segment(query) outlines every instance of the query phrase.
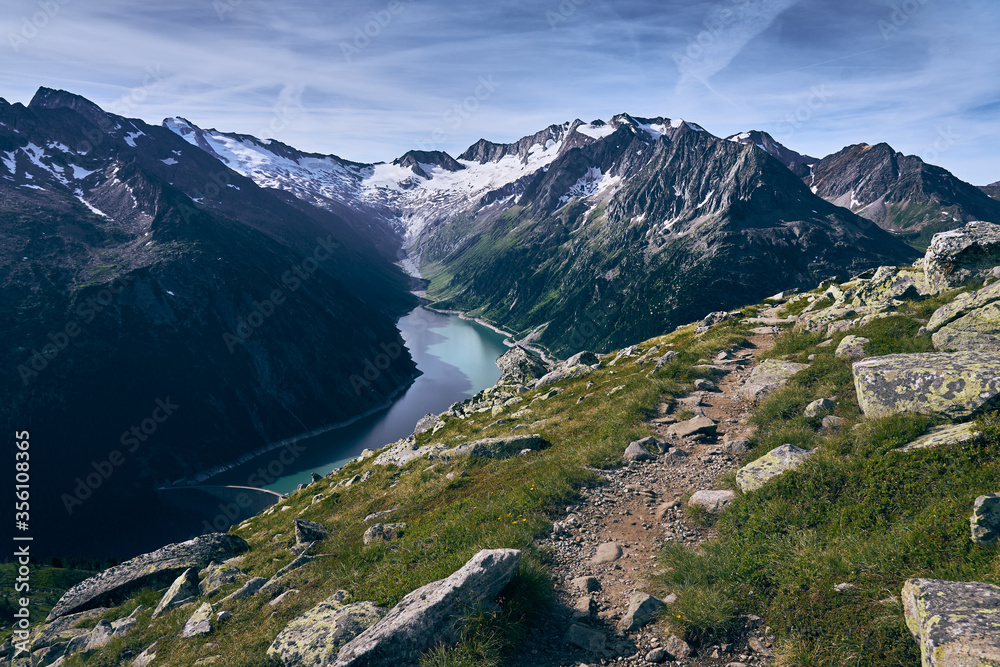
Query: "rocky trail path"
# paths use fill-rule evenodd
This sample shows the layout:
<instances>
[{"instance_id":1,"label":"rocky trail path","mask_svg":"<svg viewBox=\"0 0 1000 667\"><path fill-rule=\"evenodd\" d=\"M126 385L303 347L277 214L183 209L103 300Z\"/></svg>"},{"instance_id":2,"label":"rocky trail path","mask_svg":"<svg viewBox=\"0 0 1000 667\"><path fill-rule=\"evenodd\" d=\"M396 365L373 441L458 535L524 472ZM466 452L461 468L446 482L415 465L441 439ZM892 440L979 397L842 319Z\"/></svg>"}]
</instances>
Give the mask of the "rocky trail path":
<instances>
[{"instance_id":1,"label":"rocky trail path","mask_svg":"<svg viewBox=\"0 0 1000 667\"><path fill-rule=\"evenodd\" d=\"M554 555L553 571L557 601L536 624L511 664L527 667L562 667L586 665L669 665L731 667L766 665L772 639L756 618L748 619L744 636L734 642L695 650L672 637L660 637L649 627L638 627L650 602L629 615L630 604L649 588L648 578L661 569L655 557L665 543L677 540L693 547L713 537L713 531L699 526L684 515L680 499L695 492L714 489L720 474L737 468L749 432L747 403L737 395L760 353L774 346L774 333L762 327L749 339L751 346L733 349L722 362L733 369L714 384L678 399L673 407L663 403L650 424L666 452L647 461L631 461L619 469L597 471L608 483L581 491L581 503L566 508L564 514L554 517L554 533L538 543ZM699 424L690 421L693 417L708 418L700 432L686 433ZM635 629L623 630L630 623Z\"/></svg>"}]
</instances>

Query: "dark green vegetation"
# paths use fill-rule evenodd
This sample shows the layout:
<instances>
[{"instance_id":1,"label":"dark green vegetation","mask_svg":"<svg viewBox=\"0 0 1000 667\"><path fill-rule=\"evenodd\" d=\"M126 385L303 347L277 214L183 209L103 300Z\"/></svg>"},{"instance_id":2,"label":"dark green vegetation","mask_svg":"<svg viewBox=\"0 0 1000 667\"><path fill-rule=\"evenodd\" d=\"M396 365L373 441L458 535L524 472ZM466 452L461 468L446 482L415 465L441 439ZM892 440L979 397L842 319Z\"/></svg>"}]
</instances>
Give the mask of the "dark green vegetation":
<instances>
[{"instance_id":1,"label":"dark green vegetation","mask_svg":"<svg viewBox=\"0 0 1000 667\"><path fill-rule=\"evenodd\" d=\"M993 491L1000 474L1000 415L993 413L979 420L987 436L983 442L902 453L894 450L923 434L932 421L916 414L869 421L861 417L854 393L850 363L832 356L842 334L836 335L832 347L816 348L823 336L791 332L780 337L772 355L803 361L809 354L817 354L809 369L796 375L785 388L767 397L751 417L758 428L748 461L784 443L817 450L802 466L775 479L756 492L740 496L715 523L721 538L705 545L702 553L672 546L663 553L664 565L674 568L660 579L664 587L681 595L671 623L693 641L720 639L740 624L739 615L756 612L779 636L778 665L833 665L907 666L919 663L919 649L904 624L899 594L905 579L917 577L1000 582L1000 556L969 542L969 516L975 497ZM873 354L929 351L929 339L915 335L921 323L910 317L889 317L850 332L871 339L865 350ZM839 401L836 413L847 421L838 432L820 434L820 420L802 417L803 408L814 399L833 396ZM833 587L843 582L855 587L839 593Z\"/></svg>"}]
</instances>

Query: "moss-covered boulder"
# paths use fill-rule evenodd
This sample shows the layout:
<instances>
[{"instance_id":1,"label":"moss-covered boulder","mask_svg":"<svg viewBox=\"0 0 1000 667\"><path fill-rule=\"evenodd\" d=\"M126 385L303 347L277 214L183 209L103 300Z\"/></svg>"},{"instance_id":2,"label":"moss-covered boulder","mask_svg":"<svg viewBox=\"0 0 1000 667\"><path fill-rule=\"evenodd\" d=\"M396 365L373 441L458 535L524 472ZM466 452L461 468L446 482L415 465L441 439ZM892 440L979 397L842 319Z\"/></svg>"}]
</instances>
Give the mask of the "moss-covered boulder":
<instances>
[{"instance_id":1,"label":"moss-covered boulder","mask_svg":"<svg viewBox=\"0 0 1000 667\"><path fill-rule=\"evenodd\" d=\"M923 667L1000 667L1000 587L978 582L959 582L925 579L909 579L902 588L902 599L907 626L919 644Z\"/></svg>"},{"instance_id":2,"label":"moss-covered boulder","mask_svg":"<svg viewBox=\"0 0 1000 667\"><path fill-rule=\"evenodd\" d=\"M960 285L970 279L984 276L1000 263L1000 225L978 221L969 223L963 228L939 233L934 236L924 258L923 262L927 291L937 293Z\"/></svg>"},{"instance_id":3,"label":"moss-covered boulder","mask_svg":"<svg viewBox=\"0 0 1000 667\"><path fill-rule=\"evenodd\" d=\"M322 602L289 623L279 634L267 650L267 655L285 667L306 667L335 665L338 653L345 645L385 616L387 610L369 601L344 604L348 596L344 591L338 591Z\"/></svg>"},{"instance_id":4,"label":"moss-covered boulder","mask_svg":"<svg viewBox=\"0 0 1000 667\"><path fill-rule=\"evenodd\" d=\"M905 412L922 413L956 420L967 418L996 403L1000 388L1000 358L995 354L976 352L900 354L868 358L852 365L859 404L867 417L883 417Z\"/></svg>"},{"instance_id":5,"label":"moss-covered boulder","mask_svg":"<svg viewBox=\"0 0 1000 667\"><path fill-rule=\"evenodd\" d=\"M773 449L762 457L745 466L737 471L736 480L742 492L749 492L759 489L769 480L789 470L797 468L812 452L789 444L785 444Z\"/></svg>"},{"instance_id":6,"label":"moss-covered boulder","mask_svg":"<svg viewBox=\"0 0 1000 667\"><path fill-rule=\"evenodd\" d=\"M48 616L49 621L64 615L101 606L112 606L140 588L148 587L157 588L169 586L182 573L189 568L201 569L214 560L219 561L231 558L249 549L248 543L237 535L216 533L201 536L185 542L169 545L150 553L144 554L102 572L72 587L64 594Z\"/></svg>"}]
</instances>

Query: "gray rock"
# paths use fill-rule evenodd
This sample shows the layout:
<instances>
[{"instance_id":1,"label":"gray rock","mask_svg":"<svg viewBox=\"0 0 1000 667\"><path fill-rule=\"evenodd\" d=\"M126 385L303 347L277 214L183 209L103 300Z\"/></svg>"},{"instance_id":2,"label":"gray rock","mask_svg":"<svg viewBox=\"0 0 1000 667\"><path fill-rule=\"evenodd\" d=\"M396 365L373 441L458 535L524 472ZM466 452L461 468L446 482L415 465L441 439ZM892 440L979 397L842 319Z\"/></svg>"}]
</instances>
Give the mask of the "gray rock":
<instances>
[{"instance_id":1,"label":"gray rock","mask_svg":"<svg viewBox=\"0 0 1000 667\"><path fill-rule=\"evenodd\" d=\"M809 418L813 418L831 413L836 408L836 404L833 400L826 398L821 398L810 403L804 410L804 415Z\"/></svg>"},{"instance_id":2,"label":"gray rock","mask_svg":"<svg viewBox=\"0 0 1000 667\"><path fill-rule=\"evenodd\" d=\"M85 645L82 651L92 651L103 647L110 642L114 635L114 629L110 621L106 620L100 620L87 636Z\"/></svg>"},{"instance_id":3,"label":"gray rock","mask_svg":"<svg viewBox=\"0 0 1000 667\"><path fill-rule=\"evenodd\" d=\"M595 554L590 561L595 564L609 563L618 560L622 555L622 549L618 544L611 542L605 543L598 546Z\"/></svg>"},{"instance_id":4,"label":"gray rock","mask_svg":"<svg viewBox=\"0 0 1000 667\"><path fill-rule=\"evenodd\" d=\"M578 598L574 603L572 617L574 621L584 620L585 621L589 620L596 611L596 605L593 599L589 596L583 596Z\"/></svg>"},{"instance_id":5,"label":"gray rock","mask_svg":"<svg viewBox=\"0 0 1000 667\"><path fill-rule=\"evenodd\" d=\"M601 584L594 576L582 576L574 579L572 581L573 586L582 591L588 593L595 592L601 590Z\"/></svg>"},{"instance_id":6,"label":"gray rock","mask_svg":"<svg viewBox=\"0 0 1000 667\"><path fill-rule=\"evenodd\" d=\"M723 442L722 449L723 452L732 456L741 456L747 453L750 448L750 444L748 440L744 439L735 439L724 443Z\"/></svg>"},{"instance_id":7,"label":"gray rock","mask_svg":"<svg viewBox=\"0 0 1000 667\"><path fill-rule=\"evenodd\" d=\"M594 371L590 366L579 364L571 367L570 366L559 368L548 373L534 382L534 388L540 388L559 381L584 376Z\"/></svg>"},{"instance_id":8,"label":"gray rock","mask_svg":"<svg viewBox=\"0 0 1000 667\"><path fill-rule=\"evenodd\" d=\"M393 465L401 467L416 459L427 457L448 448L444 444L438 443L425 447L419 448L412 436L390 446L376 456L373 461L373 465ZM359 480L360 476L354 476Z\"/></svg>"},{"instance_id":9,"label":"gray rock","mask_svg":"<svg viewBox=\"0 0 1000 667\"><path fill-rule=\"evenodd\" d=\"M157 642L154 642L149 646L138 656L130 663L130 667L146 667L154 661L156 657L155 649Z\"/></svg>"},{"instance_id":10,"label":"gray rock","mask_svg":"<svg viewBox=\"0 0 1000 667\"><path fill-rule=\"evenodd\" d=\"M189 568L182 573L173 583L161 599L151 615L154 620L165 612L194 600L199 594L199 580L197 572L194 568Z\"/></svg>"},{"instance_id":11,"label":"gray rock","mask_svg":"<svg viewBox=\"0 0 1000 667\"><path fill-rule=\"evenodd\" d=\"M738 392L741 397L750 400L756 400L784 386L793 375L809 367L805 364L769 359L762 362L753 370L745 383Z\"/></svg>"},{"instance_id":12,"label":"gray rock","mask_svg":"<svg viewBox=\"0 0 1000 667\"><path fill-rule=\"evenodd\" d=\"M212 629L212 623L213 609L210 603L204 602L192 615L186 623L180 635L182 638L186 638L198 635L211 633Z\"/></svg>"},{"instance_id":13,"label":"gray rock","mask_svg":"<svg viewBox=\"0 0 1000 667\"><path fill-rule=\"evenodd\" d=\"M812 452L789 444L784 444L772 450L760 458L745 466L737 471L736 480L741 490L745 493L759 489L769 480L787 471L799 467Z\"/></svg>"},{"instance_id":14,"label":"gray rock","mask_svg":"<svg viewBox=\"0 0 1000 667\"><path fill-rule=\"evenodd\" d=\"M632 632L642 627L652 620L656 613L667 605L662 601L645 593L636 593L631 599L627 612L619 622L616 628L621 632Z\"/></svg>"},{"instance_id":15,"label":"gray rock","mask_svg":"<svg viewBox=\"0 0 1000 667\"><path fill-rule=\"evenodd\" d=\"M223 622L231 618L233 618L234 614L228 611L221 611L216 614L216 620L219 622Z\"/></svg>"},{"instance_id":16,"label":"gray rock","mask_svg":"<svg viewBox=\"0 0 1000 667\"><path fill-rule=\"evenodd\" d=\"M974 415L994 400L1000 391L1000 357L994 354L974 352L945 353L900 354L868 358L852 365L859 404L867 417L884 417L904 412L914 412L957 420Z\"/></svg>"},{"instance_id":17,"label":"gray rock","mask_svg":"<svg viewBox=\"0 0 1000 667\"><path fill-rule=\"evenodd\" d=\"M564 636L563 643L573 645L594 654L598 654L604 650L607 640L604 634L591 629L579 624L573 623Z\"/></svg>"},{"instance_id":18,"label":"gray rock","mask_svg":"<svg viewBox=\"0 0 1000 667\"><path fill-rule=\"evenodd\" d=\"M974 504L974 510L970 519L971 539L974 543L991 548L996 548L1000 543L1000 494L991 494L977 497Z\"/></svg>"},{"instance_id":19,"label":"gray rock","mask_svg":"<svg viewBox=\"0 0 1000 667\"><path fill-rule=\"evenodd\" d=\"M923 449L927 449L949 444L966 443L977 441L983 435L977 431L973 422L962 424L956 424L933 427L924 435L898 449L898 451L913 451Z\"/></svg>"},{"instance_id":20,"label":"gray rock","mask_svg":"<svg viewBox=\"0 0 1000 667\"><path fill-rule=\"evenodd\" d=\"M511 580L519 565L521 552L513 549L481 550L460 569L445 579L430 583L408 594L381 620L352 640L340 650L336 664L339 667L396 667L402 664L416 664L421 654L435 643L455 641L455 624L465 610L475 605L493 602Z\"/></svg>"},{"instance_id":21,"label":"gray rock","mask_svg":"<svg viewBox=\"0 0 1000 667\"><path fill-rule=\"evenodd\" d=\"M963 228L935 234L925 255L923 265L928 292L937 293L963 284L966 280L984 277L990 273L1000 260L1000 226L990 223L977 221L969 223Z\"/></svg>"},{"instance_id":22,"label":"gray rock","mask_svg":"<svg viewBox=\"0 0 1000 667\"><path fill-rule=\"evenodd\" d=\"M689 505L699 506L711 513L716 513L721 511L736 498L735 492L728 490L699 490L693 494L689 500Z\"/></svg>"},{"instance_id":23,"label":"gray rock","mask_svg":"<svg viewBox=\"0 0 1000 667\"><path fill-rule=\"evenodd\" d=\"M496 360L496 364L500 369L502 374L498 384L522 384L533 385L534 381L546 375L550 370L546 363L537 355L520 346L516 345Z\"/></svg>"},{"instance_id":24,"label":"gray rock","mask_svg":"<svg viewBox=\"0 0 1000 667\"><path fill-rule=\"evenodd\" d=\"M295 529L296 543L300 545L320 541L329 535L329 531L321 524L311 521L299 519L294 519L293 524Z\"/></svg>"},{"instance_id":25,"label":"gray rock","mask_svg":"<svg viewBox=\"0 0 1000 667\"><path fill-rule=\"evenodd\" d=\"M657 664L664 661L666 658L666 654L664 650L660 648L654 648L646 654L644 658L647 663Z\"/></svg>"},{"instance_id":26,"label":"gray rock","mask_svg":"<svg viewBox=\"0 0 1000 667\"><path fill-rule=\"evenodd\" d=\"M639 462L652 460L654 458L647 448L637 442L633 442L629 444L624 453L623 458L627 461Z\"/></svg>"},{"instance_id":27,"label":"gray rock","mask_svg":"<svg viewBox=\"0 0 1000 667\"><path fill-rule=\"evenodd\" d=\"M269 580L262 577L254 577L245 583L245 584L222 600L223 604L247 598L257 593Z\"/></svg>"},{"instance_id":28,"label":"gray rock","mask_svg":"<svg viewBox=\"0 0 1000 667\"><path fill-rule=\"evenodd\" d=\"M580 365L589 366L593 366L600 363L599 357L594 353L587 351L581 351L568 358L564 363L564 367L569 368Z\"/></svg>"},{"instance_id":29,"label":"gray rock","mask_svg":"<svg viewBox=\"0 0 1000 667\"><path fill-rule=\"evenodd\" d=\"M841 417L832 415L823 417L822 422L821 431L825 433L838 429L845 423L845 419Z\"/></svg>"},{"instance_id":30,"label":"gray rock","mask_svg":"<svg viewBox=\"0 0 1000 667\"><path fill-rule=\"evenodd\" d=\"M922 663L926 667L977 667L1000 664L1000 587L978 582L958 582L924 579L909 579L903 586L902 599L906 624L920 646Z\"/></svg>"},{"instance_id":31,"label":"gray rock","mask_svg":"<svg viewBox=\"0 0 1000 667\"><path fill-rule=\"evenodd\" d=\"M264 584L255 590L250 592L254 595L271 596L275 595L284 589L289 574L311 562L314 558L304 553L297 556L277 572Z\"/></svg>"},{"instance_id":32,"label":"gray rock","mask_svg":"<svg viewBox=\"0 0 1000 667\"><path fill-rule=\"evenodd\" d=\"M687 452L679 448L675 447L670 447L665 453L665 458L670 461L674 462L684 460L688 456Z\"/></svg>"},{"instance_id":33,"label":"gray rock","mask_svg":"<svg viewBox=\"0 0 1000 667\"><path fill-rule=\"evenodd\" d=\"M433 414L428 413L417 422L412 435L417 435L434 428L438 420L438 416Z\"/></svg>"},{"instance_id":34,"label":"gray rock","mask_svg":"<svg viewBox=\"0 0 1000 667\"><path fill-rule=\"evenodd\" d=\"M865 357L864 345L871 341L866 338L852 335L848 335L842 339L835 352L835 357L853 360L857 360Z\"/></svg>"},{"instance_id":35,"label":"gray rock","mask_svg":"<svg viewBox=\"0 0 1000 667\"><path fill-rule=\"evenodd\" d=\"M249 545L243 539L235 535L217 533L202 536L182 543L172 544L150 553L144 554L111 568L72 587L63 595L47 617L49 621L64 615L101 606L112 606L140 588L158 588L167 586L175 580L177 576L189 568L201 569L214 560L224 560L249 550Z\"/></svg>"},{"instance_id":36,"label":"gray rock","mask_svg":"<svg viewBox=\"0 0 1000 667\"><path fill-rule=\"evenodd\" d=\"M679 356L679 353L675 351L669 351L657 358L654 370L654 372L660 369L671 361Z\"/></svg>"},{"instance_id":37,"label":"gray rock","mask_svg":"<svg viewBox=\"0 0 1000 667\"><path fill-rule=\"evenodd\" d=\"M322 480L324 478L316 472L312 472L310 476L311 480L311 483L316 483Z\"/></svg>"},{"instance_id":38,"label":"gray rock","mask_svg":"<svg viewBox=\"0 0 1000 667\"><path fill-rule=\"evenodd\" d=\"M406 523L387 523L389 524L376 523L369 527L363 535L363 542L366 546L376 542L389 542L398 539L403 531L406 527Z\"/></svg>"},{"instance_id":39,"label":"gray rock","mask_svg":"<svg viewBox=\"0 0 1000 667\"><path fill-rule=\"evenodd\" d=\"M665 452L668 448L665 443L652 436L648 436L635 441L640 445L652 452L657 452L661 453Z\"/></svg>"},{"instance_id":40,"label":"gray rock","mask_svg":"<svg viewBox=\"0 0 1000 667\"><path fill-rule=\"evenodd\" d=\"M942 351L959 351L1000 352L1000 283L993 284L970 294L960 294L951 302L934 312L925 329L932 334L931 338L936 349Z\"/></svg>"},{"instance_id":41,"label":"gray rock","mask_svg":"<svg viewBox=\"0 0 1000 667\"><path fill-rule=\"evenodd\" d=\"M345 645L384 617L388 611L368 600L344 605L345 591L338 591L302 615L291 621L278 635L267 650L268 657L279 661L285 667L331 666L336 664L338 653Z\"/></svg>"},{"instance_id":42,"label":"gray rock","mask_svg":"<svg viewBox=\"0 0 1000 667\"><path fill-rule=\"evenodd\" d=\"M694 332L699 334L707 332L712 327L733 317L734 315L725 311L717 311L708 314L702 321L700 321Z\"/></svg>"},{"instance_id":43,"label":"gray rock","mask_svg":"<svg viewBox=\"0 0 1000 667\"><path fill-rule=\"evenodd\" d=\"M202 595L207 595L228 584L238 582L246 579L247 575L240 569L234 565L226 563L218 564L213 562L207 569L203 571L199 588Z\"/></svg>"},{"instance_id":44,"label":"gray rock","mask_svg":"<svg viewBox=\"0 0 1000 667\"><path fill-rule=\"evenodd\" d=\"M472 458L486 458L501 459L515 456L525 449L538 450L544 446L545 441L539 434L526 434L483 439L467 443L438 452L434 457L446 460L465 457Z\"/></svg>"},{"instance_id":45,"label":"gray rock","mask_svg":"<svg viewBox=\"0 0 1000 667\"><path fill-rule=\"evenodd\" d=\"M693 650L691 646L675 635L671 635L666 642L663 647L668 654L675 660L687 658L693 654Z\"/></svg>"},{"instance_id":46,"label":"gray rock","mask_svg":"<svg viewBox=\"0 0 1000 667\"><path fill-rule=\"evenodd\" d=\"M671 425L667 430L669 434L682 438L700 434L711 435L715 435L717 430L717 424L710 419L704 416L695 416L697 417Z\"/></svg>"},{"instance_id":47,"label":"gray rock","mask_svg":"<svg viewBox=\"0 0 1000 667\"><path fill-rule=\"evenodd\" d=\"M719 391L717 385L713 382L709 380L700 378L694 381L694 386L696 390L715 392Z\"/></svg>"}]
</instances>

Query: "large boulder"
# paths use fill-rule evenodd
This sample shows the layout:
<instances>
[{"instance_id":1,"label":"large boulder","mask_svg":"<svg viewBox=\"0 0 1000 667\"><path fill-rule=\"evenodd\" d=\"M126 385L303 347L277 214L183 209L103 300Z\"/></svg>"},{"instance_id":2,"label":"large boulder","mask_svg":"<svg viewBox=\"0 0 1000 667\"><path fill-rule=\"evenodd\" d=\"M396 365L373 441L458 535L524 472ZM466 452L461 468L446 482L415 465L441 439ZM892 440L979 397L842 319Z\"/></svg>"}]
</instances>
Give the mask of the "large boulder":
<instances>
[{"instance_id":1,"label":"large boulder","mask_svg":"<svg viewBox=\"0 0 1000 667\"><path fill-rule=\"evenodd\" d=\"M518 384L531 385L536 380L546 375L550 370L545 362L537 355L518 345L517 344L496 360L496 364L500 369L502 374L498 384Z\"/></svg>"},{"instance_id":2,"label":"large boulder","mask_svg":"<svg viewBox=\"0 0 1000 667\"><path fill-rule=\"evenodd\" d=\"M160 588L168 586L183 572L189 568L201 569L214 560L219 561L231 558L250 549L248 543L237 535L216 533L198 537L182 543L172 544L150 553L144 554L102 572L70 588L60 599L48 616L49 621L64 615L101 606L112 606L133 592L143 587Z\"/></svg>"},{"instance_id":3,"label":"large boulder","mask_svg":"<svg viewBox=\"0 0 1000 667\"><path fill-rule=\"evenodd\" d=\"M461 568L447 578L426 585L405 596L386 616L345 645L340 651L335 664L339 667L393 667L418 663L421 654L437 642L455 642L455 625L463 612L477 605L494 601L514 575L520 562L521 551L512 549L481 550Z\"/></svg>"},{"instance_id":4,"label":"large boulder","mask_svg":"<svg viewBox=\"0 0 1000 667\"><path fill-rule=\"evenodd\" d=\"M693 494L689 500L689 505L698 506L711 513L719 512L735 499L735 492L731 490L699 490Z\"/></svg>"},{"instance_id":5,"label":"large boulder","mask_svg":"<svg viewBox=\"0 0 1000 667\"><path fill-rule=\"evenodd\" d=\"M546 374L534 382L535 389L566 379L580 377L590 373L594 370L588 365L577 364L579 365L561 367Z\"/></svg>"},{"instance_id":6,"label":"large boulder","mask_svg":"<svg viewBox=\"0 0 1000 667\"><path fill-rule=\"evenodd\" d=\"M888 305L894 300L915 299L926 293L925 277L923 272L909 268L900 268L884 266L878 269L873 277L856 291L852 302L853 306L875 306Z\"/></svg>"},{"instance_id":7,"label":"large boulder","mask_svg":"<svg viewBox=\"0 0 1000 667\"><path fill-rule=\"evenodd\" d=\"M426 457L448 448L444 444L438 443L425 447L419 447L412 436L395 443L386 448L374 458L373 465L393 465L402 467L414 460Z\"/></svg>"},{"instance_id":8,"label":"large boulder","mask_svg":"<svg viewBox=\"0 0 1000 667\"><path fill-rule=\"evenodd\" d=\"M1000 494L990 494L988 495L980 496L975 500L973 513L970 519L971 539L974 543L991 548L996 548L1000 543Z\"/></svg>"},{"instance_id":9,"label":"large boulder","mask_svg":"<svg viewBox=\"0 0 1000 667\"><path fill-rule=\"evenodd\" d=\"M329 531L321 524L312 521L299 519L293 520L296 538L296 543L300 545L322 540L329 535Z\"/></svg>"},{"instance_id":10,"label":"large boulder","mask_svg":"<svg viewBox=\"0 0 1000 667\"><path fill-rule=\"evenodd\" d=\"M960 285L968 280L986 276L995 267L1000 264L1000 225L978 221L969 223L963 228L935 234L923 260L927 292L937 293Z\"/></svg>"},{"instance_id":11,"label":"large boulder","mask_svg":"<svg viewBox=\"0 0 1000 667\"><path fill-rule=\"evenodd\" d=\"M600 359L595 353L587 351L582 351L573 355L566 360L563 365L566 368L571 368L578 365L593 366L600 363Z\"/></svg>"},{"instance_id":12,"label":"large boulder","mask_svg":"<svg viewBox=\"0 0 1000 667\"><path fill-rule=\"evenodd\" d=\"M789 444L785 444L773 449L762 457L745 466L737 471L736 480L741 490L746 493L760 488L770 479L800 466L812 452Z\"/></svg>"},{"instance_id":13,"label":"large boulder","mask_svg":"<svg viewBox=\"0 0 1000 667\"><path fill-rule=\"evenodd\" d=\"M338 591L318 605L293 620L281 631L267 650L268 657L277 660L285 667L335 666L339 651L349 642L369 628L386 615L387 610L369 601L344 604L347 594L343 591Z\"/></svg>"},{"instance_id":14,"label":"large boulder","mask_svg":"<svg viewBox=\"0 0 1000 667\"><path fill-rule=\"evenodd\" d=\"M544 439L538 434L524 434L526 435L509 436L481 439L438 452L435 456L442 459L463 458L489 458L500 459L515 456L525 449L536 450L541 449L545 443Z\"/></svg>"},{"instance_id":15,"label":"large boulder","mask_svg":"<svg viewBox=\"0 0 1000 667\"><path fill-rule=\"evenodd\" d=\"M716 435L717 429L717 423L705 416L697 416L695 417L672 425L667 429L668 434L683 438L698 435L705 435L712 436Z\"/></svg>"},{"instance_id":16,"label":"large boulder","mask_svg":"<svg viewBox=\"0 0 1000 667\"><path fill-rule=\"evenodd\" d=\"M809 365L779 360L769 359L760 363L752 372L739 393L742 397L751 400L760 398L784 386L791 377L808 367Z\"/></svg>"},{"instance_id":17,"label":"large boulder","mask_svg":"<svg viewBox=\"0 0 1000 667\"><path fill-rule=\"evenodd\" d=\"M957 295L953 300L941 307L933 313L926 326L928 332L932 333L983 307L1000 301L1000 282L995 282L977 291Z\"/></svg>"},{"instance_id":18,"label":"large boulder","mask_svg":"<svg viewBox=\"0 0 1000 667\"><path fill-rule=\"evenodd\" d=\"M923 667L983 667L1000 665L1000 587L978 582L959 582L925 579L911 579L906 581L902 590L902 599L907 626L919 644Z\"/></svg>"},{"instance_id":19,"label":"large boulder","mask_svg":"<svg viewBox=\"0 0 1000 667\"><path fill-rule=\"evenodd\" d=\"M994 403L1000 388L1000 357L994 354L976 352L901 354L867 358L852 365L859 404L867 417L883 417L904 412L914 412L956 420L969 417Z\"/></svg>"},{"instance_id":20,"label":"large boulder","mask_svg":"<svg viewBox=\"0 0 1000 667\"><path fill-rule=\"evenodd\" d=\"M955 300L937 310L932 316L927 325L927 331L931 333L935 348L941 351L959 351L964 350L1000 353L1000 281L975 292L959 295Z\"/></svg>"}]
</instances>

